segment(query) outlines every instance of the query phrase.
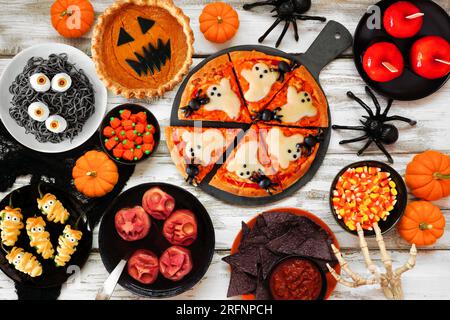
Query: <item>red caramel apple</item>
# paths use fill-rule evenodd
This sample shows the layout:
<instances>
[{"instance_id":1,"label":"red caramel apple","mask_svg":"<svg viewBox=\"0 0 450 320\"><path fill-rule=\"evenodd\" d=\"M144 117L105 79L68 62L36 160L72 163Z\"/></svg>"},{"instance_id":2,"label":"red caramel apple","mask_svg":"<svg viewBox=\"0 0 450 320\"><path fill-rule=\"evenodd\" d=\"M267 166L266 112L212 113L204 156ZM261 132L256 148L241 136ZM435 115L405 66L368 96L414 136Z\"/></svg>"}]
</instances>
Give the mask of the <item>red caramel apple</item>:
<instances>
[{"instance_id":1,"label":"red caramel apple","mask_svg":"<svg viewBox=\"0 0 450 320\"><path fill-rule=\"evenodd\" d=\"M388 82L398 77L403 73L404 67L404 59L399 49L394 44L387 42L378 42L369 47L364 54L363 59L363 67L370 79L379 82Z\"/></svg>"},{"instance_id":2,"label":"red caramel apple","mask_svg":"<svg viewBox=\"0 0 450 320\"><path fill-rule=\"evenodd\" d=\"M416 41L413 45L410 52L410 63L414 72L420 76L429 79L436 79L444 77L450 72L450 44L444 38L436 36L426 36Z\"/></svg>"},{"instance_id":3,"label":"red caramel apple","mask_svg":"<svg viewBox=\"0 0 450 320\"><path fill-rule=\"evenodd\" d=\"M156 281L159 271L159 264L158 257L150 250L141 249L134 252L130 258L128 262L127 270L129 275L136 280L144 284L150 284Z\"/></svg>"},{"instance_id":4,"label":"red caramel apple","mask_svg":"<svg viewBox=\"0 0 450 320\"><path fill-rule=\"evenodd\" d=\"M172 212L175 206L175 201L173 197L168 194L157 187L153 187L146 192L143 197L142 201L142 205L145 211L151 216L156 219L161 220L165 220Z\"/></svg>"},{"instance_id":5,"label":"red caramel apple","mask_svg":"<svg viewBox=\"0 0 450 320\"><path fill-rule=\"evenodd\" d=\"M392 36L398 38L408 38L413 36L419 32L422 26L423 22L423 15L418 7L411 3L406 1L400 1L393 4L387 8L384 14L383 19L383 24L386 31L388 33Z\"/></svg>"},{"instance_id":6,"label":"red caramel apple","mask_svg":"<svg viewBox=\"0 0 450 320\"><path fill-rule=\"evenodd\" d=\"M172 246L167 249L161 256L159 262L160 271L163 276L168 279L174 281L178 281L185 277L192 269L193 265L190 251L185 248L177 246Z\"/></svg>"},{"instance_id":7,"label":"red caramel apple","mask_svg":"<svg viewBox=\"0 0 450 320\"><path fill-rule=\"evenodd\" d=\"M191 211L187 210L178 210L173 212L165 222L163 228L163 234L168 241L173 245L188 246L192 244L196 240L197 236L197 222L195 216Z\"/></svg>"},{"instance_id":8,"label":"red caramel apple","mask_svg":"<svg viewBox=\"0 0 450 320\"><path fill-rule=\"evenodd\" d=\"M134 241L139 240L145 237L149 232L151 225L151 221L149 217L141 206L136 206L133 208L124 208L118 211L115 216L115 226L118 233L120 237L127 241Z\"/></svg>"}]
</instances>

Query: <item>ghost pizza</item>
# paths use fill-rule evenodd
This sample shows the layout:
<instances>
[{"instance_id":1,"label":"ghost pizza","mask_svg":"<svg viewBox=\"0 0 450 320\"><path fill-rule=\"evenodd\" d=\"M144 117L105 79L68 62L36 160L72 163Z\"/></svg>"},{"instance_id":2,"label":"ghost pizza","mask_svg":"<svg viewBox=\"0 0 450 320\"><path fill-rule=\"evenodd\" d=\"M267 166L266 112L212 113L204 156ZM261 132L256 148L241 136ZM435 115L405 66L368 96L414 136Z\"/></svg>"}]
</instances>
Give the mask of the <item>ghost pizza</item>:
<instances>
[{"instance_id":1,"label":"ghost pizza","mask_svg":"<svg viewBox=\"0 0 450 320\"><path fill-rule=\"evenodd\" d=\"M228 146L232 144L238 134L243 131L241 129L207 128L181 127L167 127L165 131L168 146L171 151L171 157L177 167L188 182L196 184L202 181L206 174L210 172L218 161L223 155Z\"/></svg>"},{"instance_id":2,"label":"ghost pizza","mask_svg":"<svg viewBox=\"0 0 450 320\"><path fill-rule=\"evenodd\" d=\"M328 144L329 111L326 99L320 87L309 72L295 61L258 51L240 51L238 47L218 54L206 60L195 69L182 85L175 101L172 113L171 126L166 129L166 139L174 162L186 181L226 200L249 199L259 199L263 202L269 199L278 199L302 184L305 176L309 176L305 181L310 178L319 165L313 166L317 158L322 158Z\"/></svg>"},{"instance_id":3,"label":"ghost pizza","mask_svg":"<svg viewBox=\"0 0 450 320\"><path fill-rule=\"evenodd\" d=\"M128 98L133 97L141 98L161 95L175 86L187 72L192 62L193 45L193 35L189 25L189 20L180 9L175 6L171 0L129 0L127 1L118 1L106 10L100 17L95 29L92 44L92 54L99 75L109 89Z\"/></svg>"},{"instance_id":4,"label":"ghost pizza","mask_svg":"<svg viewBox=\"0 0 450 320\"><path fill-rule=\"evenodd\" d=\"M179 117L183 119L221 121L232 121L248 123L252 121L240 93L237 79L234 73L232 64L226 54L213 60L207 64L192 76L183 94L179 110Z\"/></svg>"}]
</instances>

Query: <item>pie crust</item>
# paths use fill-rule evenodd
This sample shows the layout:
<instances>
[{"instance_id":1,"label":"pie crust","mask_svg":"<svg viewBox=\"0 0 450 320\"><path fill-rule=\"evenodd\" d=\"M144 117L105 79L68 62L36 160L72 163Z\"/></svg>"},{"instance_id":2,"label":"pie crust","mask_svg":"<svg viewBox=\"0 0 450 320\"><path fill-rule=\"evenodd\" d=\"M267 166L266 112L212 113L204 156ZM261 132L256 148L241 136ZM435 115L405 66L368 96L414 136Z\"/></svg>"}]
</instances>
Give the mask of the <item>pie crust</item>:
<instances>
[{"instance_id":1,"label":"pie crust","mask_svg":"<svg viewBox=\"0 0 450 320\"><path fill-rule=\"evenodd\" d=\"M162 95L176 86L188 72L192 62L194 36L189 24L189 19L180 8L176 7L171 0L118 0L100 16L94 30L92 42L92 54L98 75L108 89L127 98L149 98ZM120 19L123 26L126 21L121 19L126 15L137 14L142 13L147 18L155 18L154 24L162 30L161 32L168 37L167 41L171 40L171 35L177 38L170 45L171 57L167 59L156 69L158 73L153 73L153 67L150 71L144 63L144 76L136 73L132 68L127 66L128 61L117 57L116 50L118 52L119 44L114 48L116 40L113 36L114 22ZM144 47L141 40L133 49L133 36L127 35L131 44L126 44L131 52L143 56ZM164 29L158 25L158 19L172 19L176 21L168 21L167 25L171 29ZM156 49L161 39L155 42L151 33L148 38L152 38L148 45ZM143 7L133 11L136 6L147 7L156 7L160 10L145 11ZM143 30L143 35L139 35L141 38L147 36ZM131 55L129 60L137 58Z\"/></svg>"}]
</instances>

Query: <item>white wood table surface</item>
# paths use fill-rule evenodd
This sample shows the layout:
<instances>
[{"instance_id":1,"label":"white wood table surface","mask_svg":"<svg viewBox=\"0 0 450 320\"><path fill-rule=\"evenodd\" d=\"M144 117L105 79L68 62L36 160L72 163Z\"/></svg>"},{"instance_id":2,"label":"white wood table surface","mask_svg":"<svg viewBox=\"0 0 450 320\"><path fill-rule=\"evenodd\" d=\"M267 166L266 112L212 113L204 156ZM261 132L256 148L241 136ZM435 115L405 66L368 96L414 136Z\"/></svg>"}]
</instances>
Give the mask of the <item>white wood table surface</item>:
<instances>
[{"instance_id":1,"label":"white wood table surface","mask_svg":"<svg viewBox=\"0 0 450 320\"><path fill-rule=\"evenodd\" d=\"M332 179L343 166L359 160L355 153L361 145L339 146L338 141L352 136L352 132L341 132L333 131L329 149L322 166L310 182L292 196L277 203L259 207L240 207L226 204L186 184L178 173L170 158L166 145L163 141L154 157L138 165L126 188L146 182L159 181L180 185L197 196L210 213L216 232L216 253L206 276L192 289L175 299L225 299L229 277L229 267L220 259L229 252L232 241L239 230L241 221L245 221L263 210L278 207L296 207L306 209L323 219L331 228L336 235L346 256L356 271L367 274L359 249L357 239L342 230L335 222L329 210L328 199L329 190ZM425 99L411 102L395 102L391 112L417 120L417 127L412 127L403 123L396 123L400 130L400 137L397 143L387 148L395 160L394 168L404 175L406 165L416 153L431 149L450 154L450 87L448 84L437 93ZM90 34L76 40L66 40L60 37L52 27L49 19L49 10L52 0L0 0L0 74L14 55L27 47L44 42L64 42L90 53ZM442 209L448 221L445 234L435 246L419 250L416 268L404 274L403 283L406 299L450 299L450 198L434 202ZM355 68L350 49L322 71L320 80L329 102L333 124L356 124L364 111L353 101L346 97L346 91L350 90L366 100L364 85ZM175 1L191 19L191 26L195 34L195 54L194 65L207 55L212 54L224 47L246 44L256 44L259 37L273 22L267 9L260 9L248 12L242 10L242 4L252 0L237 0L227 1L238 10L241 25L236 38L223 45L215 45L205 40L199 29L198 18L206 1ZM97 228L95 234L92 252L80 276L64 285L60 299L93 299L106 278L108 274L103 265L98 251ZM313 0L313 6L308 14L324 16L342 23L353 33L360 18L367 8L375 0ZM280 48L291 53L300 53L305 51L323 27L321 22L298 22L300 33L300 42L294 42L292 28L287 34ZM331 299L384 299L383 295L377 286L369 286L353 289L338 285ZM156 101L138 102L147 106L159 120L161 127L168 126L173 101L177 88ZM399 237L396 231L391 231L385 237L387 246L392 255L395 265L404 263L408 256L409 245ZM0 300L16 298L13 282L0 272ZM113 299L142 299L119 287L114 292ZM114 1L110 0L92 0L97 16ZM370 148L363 158L385 161L385 157L376 148ZM122 103L126 100L109 93L108 109ZM273 46L283 27L277 27L264 44ZM30 177L20 177L13 188L27 184ZM439 4L449 13L450 0L438 0ZM377 249L376 241L370 239L369 248ZM375 261L379 263L378 250L374 250Z\"/></svg>"}]
</instances>

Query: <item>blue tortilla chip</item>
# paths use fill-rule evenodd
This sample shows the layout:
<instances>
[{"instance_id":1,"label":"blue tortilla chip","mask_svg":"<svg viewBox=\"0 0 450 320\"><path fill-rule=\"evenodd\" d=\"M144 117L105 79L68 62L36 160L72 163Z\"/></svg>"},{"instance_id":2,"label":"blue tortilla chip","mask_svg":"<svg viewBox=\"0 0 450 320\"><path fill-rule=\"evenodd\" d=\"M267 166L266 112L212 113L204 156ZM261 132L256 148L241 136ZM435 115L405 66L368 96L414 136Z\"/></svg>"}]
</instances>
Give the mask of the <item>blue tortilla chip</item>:
<instances>
[{"instance_id":1,"label":"blue tortilla chip","mask_svg":"<svg viewBox=\"0 0 450 320\"><path fill-rule=\"evenodd\" d=\"M265 280L263 276L261 268L259 269L256 285L255 298L257 300L271 300L272 298L269 287L268 283Z\"/></svg>"},{"instance_id":2,"label":"blue tortilla chip","mask_svg":"<svg viewBox=\"0 0 450 320\"><path fill-rule=\"evenodd\" d=\"M240 296L238 295L249 294L254 293L256 289L256 278L249 275L243 272L236 268L232 268L230 279L229 287L228 288L227 297Z\"/></svg>"},{"instance_id":3,"label":"blue tortilla chip","mask_svg":"<svg viewBox=\"0 0 450 320\"><path fill-rule=\"evenodd\" d=\"M260 265L262 273L263 278L266 279L268 276L272 268L281 258L285 257L285 255L282 255L276 254L269 250L265 247L260 247L259 249L260 261Z\"/></svg>"},{"instance_id":4,"label":"blue tortilla chip","mask_svg":"<svg viewBox=\"0 0 450 320\"><path fill-rule=\"evenodd\" d=\"M292 229L281 236L272 240L266 244L266 248L276 254L287 254L285 255L293 254L295 248L302 244L307 238L304 234L300 232L296 229Z\"/></svg>"},{"instance_id":5,"label":"blue tortilla chip","mask_svg":"<svg viewBox=\"0 0 450 320\"><path fill-rule=\"evenodd\" d=\"M248 247L232 255L223 258L221 259L233 267L238 269L243 272L256 277L258 273L259 253L259 246L251 246L253 247Z\"/></svg>"}]
</instances>

